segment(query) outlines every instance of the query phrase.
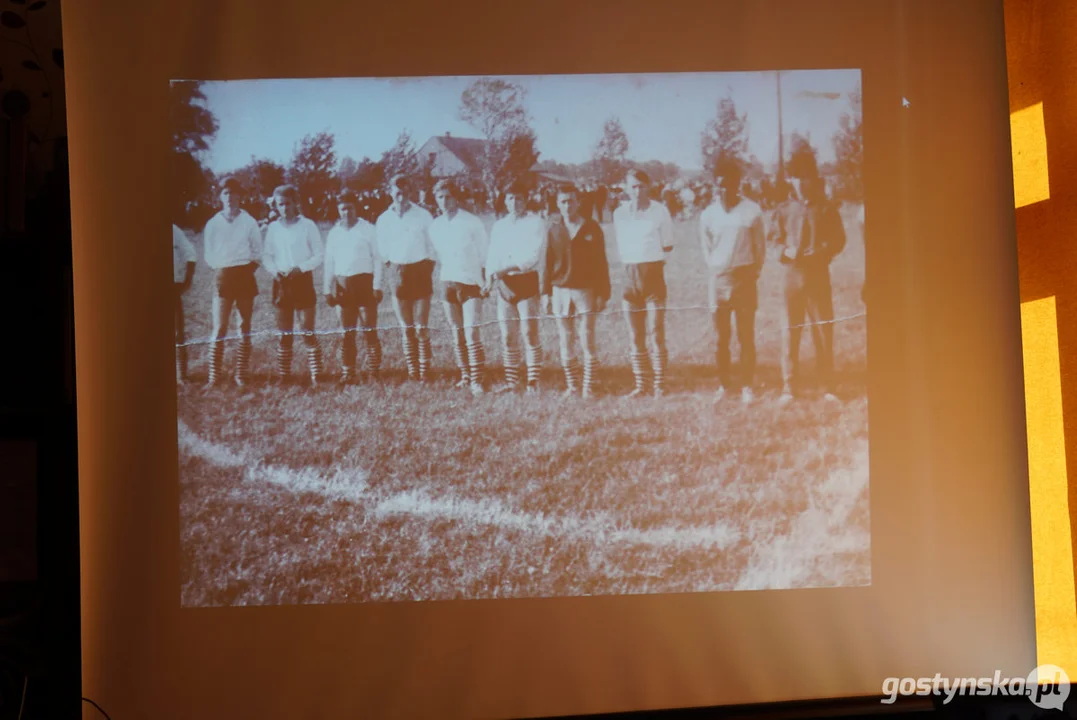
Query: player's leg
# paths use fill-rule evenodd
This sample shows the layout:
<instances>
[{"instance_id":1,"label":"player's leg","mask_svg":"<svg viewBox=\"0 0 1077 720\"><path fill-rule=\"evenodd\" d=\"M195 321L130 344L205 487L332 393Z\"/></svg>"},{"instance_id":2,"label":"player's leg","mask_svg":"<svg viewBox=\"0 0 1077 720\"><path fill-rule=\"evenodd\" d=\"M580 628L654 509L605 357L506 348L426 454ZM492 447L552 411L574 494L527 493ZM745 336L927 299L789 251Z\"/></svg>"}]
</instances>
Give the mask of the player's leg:
<instances>
[{"instance_id":1,"label":"player's leg","mask_svg":"<svg viewBox=\"0 0 1077 720\"><path fill-rule=\"evenodd\" d=\"M340 355L342 370L340 380L341 384L348 384L354 382L357 376L357 360L356 332L360 311L358 305L348 304L338 306L337 310L343 331Z\"/></svg>"},{"instance_id":2,"label":"player's leg","mask_svg":"<svg viewBox=\"0 0 1077 720\"><path fill-rule=\"evenodd\" d=\"M484 383L485 351L481 339L482 301L481 295L465 298L462 304L462 314L463 328L466 338L468 360L472 394L478 395L485 392Z\"/></svg>"},{"instance_id":3,"label":"player's leg","mask_svg":"<svg viewBox=\"0 0 1077 720\"><path fill-rule=\"evenodd\" d=\"M276 323L278 334L278 344L276 356L276 369L277 379L280 383L284 384L290 381L294 341L294 319L295 312L290 302L281 302L276 307Z\"/></svg>"},{"instance_id":4,"label":"player's leg","mask_svg":"<svg viewBox=\"0 0 1077 720\"><path fill-rule=\"evenodd\" d=\"M596 335L597 319L596 304L594 294L589 291L576 291L577 298L576 303L580 311L578 315L578 331L580 335L583 357L583 374L582 397L594 397L599 362L598 361Z\"/></svg>"},{"instance_id":5,"label":"player's leg","mask_svg":"<svg viewBox=\"0 0 1077 720\"><path fill-rule=\"evenodd\" d=\"M418 372L420 381L426 381L432 364L432 351L429 330L429 319L433 289L432 278L434 267L433 261L423 261L416 270L416 286L415 317L417 328L418 352Z\"/></svg>"},{"instance_id":6,"label":"player's leg","mask_svg":"<svg viewBox=\"0 0 1077 720\"><path fill-rule=\"evenodd\" d=\"M244 387L248 381L250 373L250 362L252 351L252 335L254 294L238 297L234 303L240 317L240 340L236 358L235 381L239 387Z\"/></svg>"},{"instance_id":7,"label":"player's leg","mask_svg":"<svg viewBox=\"0 0 1077 720\"><path fill-rule=\"evenodd\" d=\"M747 403L754 401L754 376L756 365L755 321L757 304L757 288L754 274L749 274L742 278L739 278L732 299L736 330L740 350L739 363L739 371L742 402Z\"/></svg>"},{"instance_id":8,"label":"player's leg","mask_svg":"<svg viewBox=\"0 0 1077 720\"><path fill-rule=\"evenodd\" d=\"M622 303L626 324L629 332L630 350L630 361L634 379L634 388L629 396L634 397L643 396L649 392L650 378L650 369L647 351L647 307L645 303L633 301L627 294Z\"/></svg>"},{"instance_id":9,"label":"player's leg","mask_svg":"<svg viewBox=\"0 0 1077 720\"><path fill-rule=\"evenodd\" d=\"M365 357L364 365L369 377L376 379L379 375L382 361L382 348L378 331L378 304L372 301L359 307L359 320L364 343Z\"/></svg>"},{"instance_id":10,"label":"player's leg","mask_svg":"<svg viewBox=\"0 0 1077 720\"><path fill-rule=\"evenodd\" d=\"M417 334L414 322L414 301L394 295L392 299L394 311L400 324L402 339L402 346L408 377L412 380L419 380L418 361L418 347Z\"/></svg>"},{"instance_id":11,"label":"player's leg","mask_svg":"<svg viewBox=\"0 0 1077 720\"><path fill-rule=\"evenodd\" d=\"M315 332L316 314L316 308L313 304L298 310L303 338L307 353L307 363L312 387L317 387L319 379L323 371L321 347Z\"/></svg>"},{"instance_id":12,"label":"player's leg","mask_svg":"<svg viewBox=\"0 0 1077 720\"><path fill-rule=\"evenodd\" d=\"M224 349L224 338L227 336L234 300L231 296L222 296L219 292L214 295L212 305L213 325L212 338L209 346L208 373L207 385L213 386L218 382L223 361Z\"/></svg>"},{"instance_id":13,"label":"player's leg","mask_svg":"<svg viewBox=\"0 0 1077 720\"><path fill-rule=\"evenodd\" d=\"M560 358L566 382L566 395L571 395L579 392L580 382L580 370L576 355L576 343L575 312L571 290L564 288L554 287L552 295L553 312L557 318L560 346Z\"/></svg>"},{"instance_id":14,"label":"player's leg","mask_svg":"<svg viewBox=\"0 0 1077 720\"><path fill-rule=\"evenodd\" d=\"M664 275L665 263L656 263L651 266L651 271L645 288L647 300L647 336L649 347L655 397L661 397L665 390L665 377L668 360L665 332L665 310L667 291Z\"/></svg>"},{"instance_id":15,"label":"player's leg","mask_svg":"<svg viewBox=\"0 0 1077 720\"><path fill-rule=\"evenodd\" d=\"M497 315L502 344L502 357L504 372L504 391L515 391L519 383L520 357L520 346L519 337L521 330L520 313L516 304L498 295L497 300Z\"/></svg>"},{"instance_id":16,"label":"player's leg","mask_svg":"<svg viewBox=\"0 0 1077 720\"><path fill-rule=\"evenodd\" d=\"M177 382L181 384L186 382L188 367L188 353L186 345L185 318L181 285L177 283L174 287L174 312Z\"/></svg>"},{"instance_id":17,"label":"player's leg","mask_svg":"<svg viewBox=\"0 0 1077 720\"><path fill-rule=\"evenodd\" d=\"M817 366L817 382L826 394L830 395L833 391L833 321L834 317L832 291L828 268L815 271L809 276L806 288L806 297L807 315L811 324L811 331Z\"/></svg>"},{"instance_id":18,"label":"player's leg","mask_svg":"<svg viewBox=\"0 0 1077 720\"><path fill-rule=\"evenodd\" d=\"M540 335L539 321L540 309L540 300L538 295L524 300L516 304L516 308L520 316L520 324L523 331L525 346L525 359L527 370L527 392L537 392L542 370L543 356Z\"/></svg>"},{"instance_id":19,"label":"player's leg","mask_svg":"<svg viewBox=\"0 0 1077 720\"><path fill-rule=\"evenodd\" d=\"M464 328L463 309L454 290L450 288L443 302L446 319L452 335L454 358L460 373L460 379L455 386L466 389L471 383L466 334Z\"/></svg>"},{"instance_id":20,"label":"player's leg","mask_svg":"<svg viewBox=\"0 0 1077 720\"><path fill-rule=\"evenodd\" d=\"M668 353L666 344L665 321L665 297L658 300L653 300L648 303L647 312L647 327L651 356L651 364L653 373L654 397L661 397L665 391L666 370L668 363Z\"/></svg>"},{"instance_id":21,"label":"player's leg","mask_svg":"<svg viewBox=\"0 0 1077 720\"><path fill-rule=\"evenodd\" d=\"M732 384L730 373L731 298L732 294L731 285L731 279L728 273L720 273L711 275L709 300L716 337L715 359L719 380L719 385L716 395L717 399L723 398Z\"/></svg>"},{"instance_id":22,"label":"player's leg","mask_svg":"<svg viewBox=\"0 0 1077 720\"><path fill-rule=\"evenodd\" d=\"M792 401L794 387L799 375L799 350L802 326L806 311L805 285L803 272L798 268L787 266L783 277L784 309L782 317L782 366L783 386L781 402Z\"/></svg>"}]
</instances>

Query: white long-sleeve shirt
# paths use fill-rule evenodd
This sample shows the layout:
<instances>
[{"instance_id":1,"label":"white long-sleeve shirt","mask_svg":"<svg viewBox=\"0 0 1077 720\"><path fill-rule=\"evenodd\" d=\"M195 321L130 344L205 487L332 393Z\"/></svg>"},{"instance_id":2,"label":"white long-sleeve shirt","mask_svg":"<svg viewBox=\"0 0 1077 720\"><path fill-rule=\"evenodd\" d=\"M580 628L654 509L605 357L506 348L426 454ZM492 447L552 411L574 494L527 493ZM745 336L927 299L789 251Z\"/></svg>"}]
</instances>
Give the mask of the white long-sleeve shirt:
<instances>
[{"instance_id":1,"label":"white long-sleeve shirt","mask_svg":"<svg viewBox=\"0 0 1077 720\"><path fill-rule=\"evenodd\" d=\"M480 285L484 283L483 272L489 248L489 243L485 227L479 218L465 210L457 210L451 219L446 215L441 215L430 224L429 235L441 269L440 278L443 282L454 282L472 285Z\"/></svg>"},{"instance_id":2,"label":"white long-sleeve shirt","mask_svg":"<svg viewBox=\"0 0 1077 720\"><path fill-rule=\"evenodd\" d=\"M381 273L376 251L376 231L374 225L362 219L358 219L352 227L348 228L339 223L330 230L326 242L324 273L324 286L326 295L334 289L331 287L334 277L346 277L368 273L374 275L374 289L378 289L380 285Z\"/></svg>"},{"instance_id":3,"label":"white long-sleeve shirt","mask_svg":"<svg viewBox=\"0 0 1077 720\"><path fill-rule=\"evenodd\" d=\"M651 201L646 210L633 210L627 202L616 209L613 216L616 242L622 262L627 263L645 263L665 260L666 252L673 247L672 219L668 210L663 203Z\"/></svg>"},{"instance_id":4,"label":"white long-sleeve shirt","mask_svg":"<svg viewBox=\"0 0 1077 720\"><path fill-rule=\"evenodd\" d=\"M295 269L305 272L312 271L322 263L324 253L320 231L313 221L303 216L299 216L294 223L286 226L282 220L277 220L270 224L267 230L263 258L263 265L270 274L287 273Z\"/></svg>"},{"instance_id":5,"label":"white long-sleeve shirt","mask_svg":"<svg viewBox=\"0 0 1077 720\"><path fill-rule=\"evenodd\" d=\"M187 263L192 263L197 261L196 251L184 231L175 225L172 226L173 248L174 272L174 282L178 284L183 283L186 278Z\"/></svg>"},{"instance_id":6,"label":"white long-sleeve shirt","mask_svg":"<svg viewBox=\"0 0 1077 720\"><path fill-rule=\"evenodd\" d=\"M234 220L229 220L226 214L222 211L213 216L207 224L203 235L205 260L210 267L216 270L257 262L263 253L261 232L255 219L245 211L240 210Z\"/></svg>"},{"instance_id":7,"label":"white long-sleeve shirt","mask_svg":"<svg viewBox=\"0 0 1077 720\"><path fill-rule=\"evenodd\" d=\"M491 230L489 248L486 263L486 271L491 275L511 267L518 267L521 272L538 271L540 263L544 261L544 251L547 227L544 219L536 215L515 216L511 214L495 222Z\"/></svg>"},{"instance_id":8,"label":"white long-sleeve shirt","mask_svg":"<svg viewBox=\"0 0 1077 720\"><path fill-rule=\"evenodd\" d=\"M430 212L412 202L402 216L391 207L379 216L376 222L377 248L382 260L397 264L410 264L434 258L434 253L428 233L433 220Z\"/></svg>"}]
</instances>

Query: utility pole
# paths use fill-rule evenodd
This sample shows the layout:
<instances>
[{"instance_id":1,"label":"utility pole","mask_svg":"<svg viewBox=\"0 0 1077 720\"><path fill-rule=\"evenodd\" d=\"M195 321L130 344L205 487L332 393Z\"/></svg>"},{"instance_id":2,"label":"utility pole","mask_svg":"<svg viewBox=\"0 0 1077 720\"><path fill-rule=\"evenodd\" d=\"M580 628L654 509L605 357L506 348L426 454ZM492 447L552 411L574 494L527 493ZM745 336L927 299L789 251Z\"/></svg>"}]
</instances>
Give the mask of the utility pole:
<instances>
[{"instance_id":1,"label":"utility pole","mask_svg":"<svg viewBox=\"0 0 1077 720\"><path fill-rule=\"evenodd\" d=\"M783 185L785 176L784 165L784 141L782 113L781 71L776 71L777 83L778 132L778 161L777 176L778 184Z\"/></svg>"}]
</instances>

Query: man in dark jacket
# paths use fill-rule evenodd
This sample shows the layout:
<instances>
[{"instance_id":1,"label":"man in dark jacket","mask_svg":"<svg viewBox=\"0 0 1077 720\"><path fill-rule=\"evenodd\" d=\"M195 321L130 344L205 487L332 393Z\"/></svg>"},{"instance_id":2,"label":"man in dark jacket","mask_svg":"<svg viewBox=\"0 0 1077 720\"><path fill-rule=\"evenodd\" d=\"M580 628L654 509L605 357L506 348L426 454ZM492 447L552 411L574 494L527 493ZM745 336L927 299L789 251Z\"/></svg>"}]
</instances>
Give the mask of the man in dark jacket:
<instances>
[{"instance_id":1,"label":"man in dark jacket","mask_svg":"<svg viewBox=\"0 0 1077 720\"><path fill-rule=\"evenodd\" d=\"M595 332L597 315L605 308L611 293L609 270L603 232L597 222L580 214L578 190L573 186L564 186L556 193L560 218L552 220L548 229L546 253L541 282L543 293L558 319L561 359L565 374L567 387L566 396L581 392L579 368L576 353L576 334L578 325L583 357L582 397L589 398L594 396L594 380L598 365Z\"/></svg>"}]
</instances>

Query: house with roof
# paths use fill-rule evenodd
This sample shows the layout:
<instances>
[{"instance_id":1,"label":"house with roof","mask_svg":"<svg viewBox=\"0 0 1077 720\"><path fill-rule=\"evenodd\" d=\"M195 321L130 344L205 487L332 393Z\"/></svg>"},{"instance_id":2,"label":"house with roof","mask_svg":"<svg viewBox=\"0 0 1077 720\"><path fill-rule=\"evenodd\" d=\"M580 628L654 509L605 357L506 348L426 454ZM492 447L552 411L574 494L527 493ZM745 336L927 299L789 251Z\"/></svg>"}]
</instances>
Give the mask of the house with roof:
<instances>
[{"instance_id":1,"label":"house with roof","mask_svg":"<svg viewBox=\"0 0 1077 720\"><path fill-rule=\"evenodd\" d=\"M448 134L433 136L419 148L417 153L420 163L427 164L431 169L432 176L436 178L452 177L462 175L477 175L481 173L481 162L486 146L486 140L473 138L455 137Z\"/></svg>"},{"instance_id":2,"label":"house with roof","mask_svg":"<svg viewBox=\"0 0 1077 720\"><path fill-rule=\"evenodd\" d=\"M476 138L458 137L448 133L432 137L418 149L417 154L419 162L430 168L432 177L437 178L464 176L480 177L482 158L487 146L487 141ZM568 179L531 168L535 177L562 182Z\"/></svg>"}]
</instances>

